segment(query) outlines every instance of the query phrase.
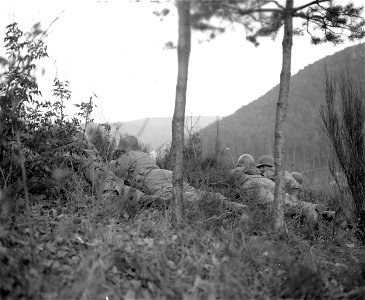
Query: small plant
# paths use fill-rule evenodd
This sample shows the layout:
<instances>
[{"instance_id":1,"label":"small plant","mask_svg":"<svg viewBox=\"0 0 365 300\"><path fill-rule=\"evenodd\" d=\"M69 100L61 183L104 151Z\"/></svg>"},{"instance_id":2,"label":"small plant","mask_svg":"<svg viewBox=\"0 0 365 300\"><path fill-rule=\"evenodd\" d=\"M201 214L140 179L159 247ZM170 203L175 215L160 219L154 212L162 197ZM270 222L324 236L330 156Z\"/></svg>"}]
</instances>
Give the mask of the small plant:
<instances>
[{"instance_id":1,"label":"small plant","mask_svg":"<svg viewBox=\"0 0 365 300\"><path fill-rule=\"evenodd\" d=\"M116 147L116 136L112 134L112 129L109 123L103 123L96 126L89 126L87 130L87 135L89 139L94 145L98 151L99 155L101 156L104 161L108 161L112 159L112 154Z\"/></svg>"},{"instance_id":2,"label":"small plant","mask_svg":"<svg viewBox=\"0 0 365 300\"><path fill-rule=\"evenodd\" d=\"M85 133L89 124L93 122L93 118L91 118L91 115L93 111L95 105L93 99L94 97L98 98L97 95L93 94L94 95L90 96L89 101L85 102L81 102L80 104L75 104L74 106L78 108L79 108L79 113L78 111L77 116L84 119L85 120L84 131Z\"/></svg>"}]
</instances>

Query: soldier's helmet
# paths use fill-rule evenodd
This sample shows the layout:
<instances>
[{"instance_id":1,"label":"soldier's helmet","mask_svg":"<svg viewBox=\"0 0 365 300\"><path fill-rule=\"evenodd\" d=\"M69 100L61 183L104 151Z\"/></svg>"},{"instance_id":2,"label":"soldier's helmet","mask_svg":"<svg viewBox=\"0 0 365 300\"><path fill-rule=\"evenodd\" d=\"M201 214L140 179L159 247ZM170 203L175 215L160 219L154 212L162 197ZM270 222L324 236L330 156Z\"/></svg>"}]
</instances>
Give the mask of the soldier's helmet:
<instances>
[{"instance_id":1,"label":"soldier's helmet","mask_svg":"<svg viewBox=\"0 0 365 300\"><path fill-rule=\"evenodd\" d=\"M137 150L138 150L138 139L134 136L124 136L126 137L121 137L121 138L118 145L118 149L122 151Z\"/></svg>"},{"instance_id":2,"label":"soldier's helmet","mask_svg":"<svg viewBox=\"0 0 365 300\"><path fill-rule=\"evenodd\" d=\"M239 157L237 162L237 166L243 167L250 166L254 166L254 158L249 154L244 154Z\"/></svg>"},{"instance_id":3,"label":"soldier's helmet","mask_svg":"<svg viewBox=\"0 0 365 300\"><path fill-rule=\"evenodd\" d=\"M273 156L269 155L264 155L260 157L258 161L257 167L260 168L258 167L265 166L274 167L274 160Z\"/></svg>"},{"instance_id":4,"label":"soldier's helmet","mask_svg":"<svg viewBox=\"0 0 365 300\"><path fill-rule=\"evenodd\" d=\"M77 130L74 137L76 141L83 142L87 140L87 138L84 132L78 130L78 132Z\"/></svg>"},{"instance_id":5,"label":"soldier's helmet","mask_svg":"<svg viewBox=\"0 0 365 300\"><path fill-rule=\"evenodd\" d=\"M292 172L291 174L294 179L300 184L304 183L303 182L303 177L301 173L297 172Z\"/></svg>"}]
</instances>

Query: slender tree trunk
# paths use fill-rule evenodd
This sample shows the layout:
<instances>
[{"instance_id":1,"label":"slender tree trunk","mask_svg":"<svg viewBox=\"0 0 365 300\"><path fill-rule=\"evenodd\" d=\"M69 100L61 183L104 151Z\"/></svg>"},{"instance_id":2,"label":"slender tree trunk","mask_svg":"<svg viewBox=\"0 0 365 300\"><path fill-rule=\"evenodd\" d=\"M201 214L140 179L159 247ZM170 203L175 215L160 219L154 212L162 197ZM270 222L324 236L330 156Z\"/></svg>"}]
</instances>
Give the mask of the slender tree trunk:
<instances>
[{"instance_id":1,"label":"slender tree trunk","mask_svg":"<svg viewBox=\"0 0 365 300\"><path fill-rule=\"evenodd\" d=\"M285 128L287 108L290 87L291 67L291 58L293 30L293 19L292 14L293 4L293 0L286 0L286 6L284 20L284 35L282 43L283 55L282 68L280 76L280 86L276 112L275 135L275 182L274 205L274 228L277 230L281 230L284 226L284 212L283 185L284 169L283 169L285 154Z\"/></svg>"},{"instance_id":2,"label":"slender tree trunk","mask_svg":"<svg viewBox=\"0 0 365 300\"><path fill-rule=\"evenodd\" d=\"M22 146L20 139L20 137L18 125L16 125L16 136L17 142L19 149L19 155L22 174L23 185L25 198L26 214L28 224L30 232L30 240L31 256L33 263L35 260L35 257L34 259L36 247L35 243L34 228L32 220L32 214L30 204L28 188L27 182L27 178L25 164L25 159Z\"/></svg>"},{"instance_id":3,"label":"slender tree trunk","mask_svg":"<svg viewBox=\"0 0 365 300\"><path fill-rule=\"evenodd\" d=\"M186 103L186 96L189 60L191 44L190 8L190 1L177 0L178 20L178 46L177 50L178 62L178 72L176 88L175 105L174 113L172 123L172 150L174 167L173 174L173 185L175 196L173 200L172 207L175 213L177 225L180 226L184 215L183 198L183 158L184 136L185 107Z\"/></svg>"},{"instance_id":4,"label":"slender tree trunk","mask_svg":"<svg viewBox=\"0 0 365 300\"><path fill-rule=\"evenodd\" d=\"M215 151L215 158L216 166L218 166L219 156L220 148L219 131L220 123L220 119L218 115L216 118L217 127L216 125L216 134Z\"/></svg>"}]
</instances>

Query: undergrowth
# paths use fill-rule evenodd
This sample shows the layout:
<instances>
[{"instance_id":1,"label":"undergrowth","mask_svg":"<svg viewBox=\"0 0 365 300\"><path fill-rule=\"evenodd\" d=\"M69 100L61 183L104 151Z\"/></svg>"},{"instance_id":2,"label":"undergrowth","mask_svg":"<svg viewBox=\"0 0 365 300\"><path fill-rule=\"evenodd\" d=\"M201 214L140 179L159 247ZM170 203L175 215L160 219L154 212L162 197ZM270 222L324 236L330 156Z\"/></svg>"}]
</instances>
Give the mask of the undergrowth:
<instances>
[{"instance_id":1,"label":"undergrowth","mask_svg":"<svg viewBox=\"0 0 365 300\"><path fill-rule=\"evenodd\" d=\"M269 208L263 208L252 199L240 199L251 204L246 213L226 215L223 219L218 218L223 211L205 202L186 205L188 212L185 226L181 230L171 227L169 210L144 210L131 214L126 214L122 204L124 200L118 196L107 197L100 202L93 196L81 192L77 176L62 184L69 186L70 194L61 200L33 194L31 206L35 231L36 249L30 249L28 241L29 234L23 206L16 207L1 217L0 237L1 275L0 291L3 299L111 299L263 299L284 298L307 299L359 299L364 293L365 274L364 249L350 230L339 229L333 237L331 222L322 221L318 230L310 233L306 232L305 222L297 217L287 216L287 235L279 235L271 230L268 223ZM33 250L35 260L30 256Z\"/></svg>"},{"instance_id":2,"label":"undergrowth","mask_svg":"<svg viewBox=\"0 0 365 300\"><path fill-rule=\"evenodd\" d=\"M35 67L24 59L22 49L30 51L33 61L46 56L42 43L35 43L40 33L36 26L32 41L19 43L22 33L15 23L8 27L9 51L10 59L5 65L5 79L1 83L1 132L5 139L1 140L0 219L0 299L286 299L360 299L365 297L365 248L356 238L355 230L343 223L345 214L338 214L342 218L331 221L321 220L317 229L307 225L305 219L289 212L286 216L287 232L279 234L271 229L271 209L255 201L255 191L244 191L230 172L210 159L203 159L198 136L186 148L186 179L193 187L222 194L228 199L248 206L245 211L237 211L217 198L205 196L199 202L185 203L186 215L182 228L172 227L170 209L141 209L134 201L115 195L104 197L93 193L82 175L82 148L72 137L80 129L78 119L64 115L64 103L71 95L67 84L55 80L54 92L60 99L52 104L31 97L40 93L31 72ZM321 203L335 210L341 202L339 194L307 190L300 195L302 200ZM90 123L91 99L81 103L79 117L85 118L85 124ZM104 148L103 159L108 160L113 143L109 140L108 147ZM14 66L13 58L22 63L23 69ZM160 163L168 164L169 160L160 158ZM24 163L18 161L23 153ZM98 135L94 140L103 141Z\"/></svg>"}]
</instances>

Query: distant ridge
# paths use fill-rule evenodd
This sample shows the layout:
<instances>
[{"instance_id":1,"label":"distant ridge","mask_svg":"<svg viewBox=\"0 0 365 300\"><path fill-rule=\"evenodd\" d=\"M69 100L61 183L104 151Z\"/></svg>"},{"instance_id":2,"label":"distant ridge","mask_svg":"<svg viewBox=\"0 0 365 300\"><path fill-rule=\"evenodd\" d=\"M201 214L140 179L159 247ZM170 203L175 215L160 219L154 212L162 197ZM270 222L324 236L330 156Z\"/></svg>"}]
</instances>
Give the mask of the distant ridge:
<instances>
[{"instance_id":1,"label":"distant ridge","mask_svg":"<svg viewBox=\"0 0 365 300\"><path fill-rule=\"evenodd\" d=\"M286 134L287 162L302 169L321 166L326 163L326 149L323 135L321 129L321 121L319 117L319 107L324 98L325 78L325 65L329 75L338 77L340 73L349 70L353 79L365 88L365 47L363 43L345 49L307 66L291 77L291 83L287 119ZM277 85L258 99L242 107L232 114L222 119L219 124L219 136L222 152L227 158L234 161L243 153L250 153L256 158L267 153L272 153L275 121L275 115L279 86ZM204 141L204 149L206 153L211 152L216 142L217 123L215 122L200 130L199 132Z\"/></svg>"},{"instance_id":2,"label":"distant ridge","mask_svg":"<svg viewBox=\"0 0 365 300\"><path fill-rule=\"evenodd\" d=\"M126 134L136 135L142 143L150 145L154 149L156 150L163 145L170 144L172 137L172 117L157 117L153 118L147 118L134 120L130 121L122 122L110 123L114 127L119 127L118 133L122 134ZM191 117L187 117L185 122L188 128L195 124L194 130L196 131L208 125L216 120L215 116L195 116Z\"/></svg>"}]
</instances>

